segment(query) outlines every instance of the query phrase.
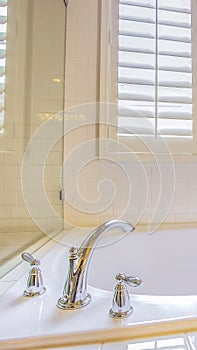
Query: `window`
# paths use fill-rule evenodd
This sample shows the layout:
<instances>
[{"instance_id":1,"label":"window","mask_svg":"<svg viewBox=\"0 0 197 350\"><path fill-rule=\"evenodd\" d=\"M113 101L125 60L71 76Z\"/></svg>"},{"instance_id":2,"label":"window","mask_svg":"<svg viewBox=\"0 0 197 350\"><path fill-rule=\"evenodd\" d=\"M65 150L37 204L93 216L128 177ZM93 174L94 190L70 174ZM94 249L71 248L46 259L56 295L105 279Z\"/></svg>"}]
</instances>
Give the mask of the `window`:
<instances>
[{"instance_id":1,"label":"window","mask_svg":"<svg viewBox=\"0 0 197 350\"><path fill-rule=\"evenodd\" d=\"M103 79L103 74L107 74L107 88L108 92L101 96L105 101L114 103L118 105L116 115L116 129L109 127L108 134L112 137L128 145L135 139L136 140L149 137L156 140L160 134L164 138L173 153L194 153L195 147L196 124L195 119L195 88L196 84L195 77L195 56L197 50L194 46L196 13L196 0L111 0L111 7L105 8L108 12L108 16L102 17L102 25L107 30L104 20L108 21L108 29L112 35L110 45L105 44L101 40L101 79ZM114 112L108 114L113 115L113 119L108 119L108 124L115 120ZM137 151L146 153L140 145ZM106 64L109 69L102 69ZM105 53L102 52L105 47ZM101 89L103 84L101 80Z\"/></svg>"},{"instance_id":2,"label":"window","mask_svg":"<svg viewBox=\"0 0 197 350\"><path fill-rule=\"evenodd\" d=\"M4 129L4 115L5 95L5 81L6 61L6 43L7 23L7 0L0 0L0 133L3 133Z\"/></svg>"},{"instance_id":3,"label":"window","mask_svg":"<svg viewBox=\"0 0 197 350\"><path fill-rule=\"evenodd\" d=\"M118 88L119 118L118 117L119 132L130 132L136 134L151 133L153 129L156 134L182 136L192 136L192 70L191 47L191 15L190 0L151 0L119 0L119 33ZM143 115L148 119L153 128L148 129L144 128Z\"/></svg>"}]
</instances>

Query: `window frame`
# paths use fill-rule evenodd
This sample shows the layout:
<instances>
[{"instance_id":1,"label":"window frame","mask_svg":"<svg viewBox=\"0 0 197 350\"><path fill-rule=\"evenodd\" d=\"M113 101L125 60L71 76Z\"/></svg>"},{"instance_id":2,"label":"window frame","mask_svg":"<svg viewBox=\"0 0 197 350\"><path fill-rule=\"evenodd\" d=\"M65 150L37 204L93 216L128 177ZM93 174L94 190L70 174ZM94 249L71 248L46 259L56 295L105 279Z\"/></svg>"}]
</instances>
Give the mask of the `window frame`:
<instances>
[{"instance_id":1,"label":"window frame","mask_svg":"<svg viewBox=\"0 0 197 350\"><path fill-rule=\"evenodd\" d=\"M1 43L1 45L5 47L6 52L7 53L7 10L6 12L6 22L2 23L3 26L6 25L5 38L5 42ZM0 6L0 10L2 14L3 17L4 15L4 11L3 11L6 7L6 11L8 8L7 3L6 4L2 3ZM3 113L3 123L4 125L5 117L5 92L4 90L3 104L4 106L3 111L2 115ZM4 87L5 87L6 71L4 74ZM0 133L1 135L4 131L1 130L1 127L0 129ZM5 55L5 64L6 62L6 54ZM4 67L6 70L6 63Z\"/></svg>"},{"instance_id":2,"label":"window frame","mask_svg":"<svg viewBox=\"0 0 197 350\"><path fill-rule=\"evenodd\" d=\"M116 104L117 92L117 72L118 50L118 16L119 0L101 0L101 31L100 54L100 102L104 102L108 106ZM136 160L136 157L143 161L151 162L153 158L152 155L146 152L139 145L139 151L135 152L131 151L119 152L117 146L119 142L129 149L131 142L131 136L125 136L117 137L117 125L113 125L110 115L110 107L108 107L106 113L100 113L99 134L99 156L104 157L108 157L117 161L125 161ZM164 138L169 148L174 160L180 162L197 162L197 45L192 45L192 75L193 85L192 89L193 107L193 135L192 139L186 138L184 140L180 138ZM197 36L197 0L191 0L192 39L192 43L195 43L195 39ZM113 140L112 146L110 140ZM101 142L104 138L105 142Z\"/></svg>"}]
</instances>

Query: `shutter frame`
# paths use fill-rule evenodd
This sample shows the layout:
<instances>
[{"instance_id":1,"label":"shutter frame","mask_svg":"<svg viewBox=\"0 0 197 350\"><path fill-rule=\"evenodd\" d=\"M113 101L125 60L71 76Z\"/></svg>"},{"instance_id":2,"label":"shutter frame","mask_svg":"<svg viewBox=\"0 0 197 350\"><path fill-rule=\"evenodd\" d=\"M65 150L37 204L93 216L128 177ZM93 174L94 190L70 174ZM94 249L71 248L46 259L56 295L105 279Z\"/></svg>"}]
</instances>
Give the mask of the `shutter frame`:
<instances>
[{"instance_id":1,"label":"shutter frame","mask_svg":"<svg viewBox=\"0 0 197 350\"><path fill-rule=\"evenodd\" d=\"M175 8L168 6L160 6L160 1L157 1L158 9L148 1L147 8L144 0L137 1L119 0L119 6L128 7L128 14L119 16L120 21L131 21L143 23L143 19L129 15L129 11L133 7L144 9L154 9L158 16L158 30L161 25L172 27L173 35L170 40L167 36L163 37L158 33L158 38L157 42L158 48L158 53L157 57L158 63L158 68L153 68L153 64L143 65L137 67L136 63L128 62L123 60L119 61L119 69L127 68L127 71L134 69L145 71L157 71L158 77L157 84L153 79L149 80L140 78L133 78L126 73L124 76L119 73L118 82L118 100L120 105L124 106L124 101L147 102L154 101L148 93L139 95L134 92L134 86L143 87L156 85L157 94L156 101L158 112L153 118L157 119L158 132L165 135L184 136L192 137L192 128L188 127L192 122L192 115L191 111L192 105L192 85L191 80L192 68L187 66L177 69L172 66L168 66L161 68L160 62L160 57L187 59L192 60L191 47L191 38L187 36L182 41L174 35L175 28L183 28L180 30L191 30L191 21L186 22L168 21L167 19L164 21L159 18L160 11L172 12L187 18L191 15L191 8ZM124 54L133 53L140 55L145 54L151 56L154 63L155 50L149 48L148 43L146 47L134 47L121 44L121 35L130 38L134 37L148 39L156 40L149 35L143 36L141 33L138 37L136 32L128 32L121 30L119 34L119 52L124 58ZM177 120L178 124L182 124L185 119L185 130L177 126L177 131L172 129L168 130L165 128L159 130L160 120ZM186 77L181 81L161 81L159 75L161 71L173 75L174 72ZM160 112L160 108L159 103L170 104L172 109L172 114L170 115L169 110L165 115L165 112ZM178 50L171 51L165 49L165 42L172 42L172 46L177 44ZM165 88L174 89L174 96L161 93ZM120 124L123 120L120 114L118 118L119 130L125 126ZM150 24L157 23L153 19L148 19L146 23ZM120 87L125 84L128 88L126 92ZM132 112L126 116L132 121ZM175 105L177 105L177 116L174 111ZM180 106L183 106L183 111L180 110ZM136 134L138 134L136 127L135 129ZM147 116L151 114L150 110ZM129 108L127 103L126 108ZM175 94L177 90L178 95ZM128 91L132 88L131 92ZM133 113L135 115L135 110Z\"/></svg>"}]
</instances>

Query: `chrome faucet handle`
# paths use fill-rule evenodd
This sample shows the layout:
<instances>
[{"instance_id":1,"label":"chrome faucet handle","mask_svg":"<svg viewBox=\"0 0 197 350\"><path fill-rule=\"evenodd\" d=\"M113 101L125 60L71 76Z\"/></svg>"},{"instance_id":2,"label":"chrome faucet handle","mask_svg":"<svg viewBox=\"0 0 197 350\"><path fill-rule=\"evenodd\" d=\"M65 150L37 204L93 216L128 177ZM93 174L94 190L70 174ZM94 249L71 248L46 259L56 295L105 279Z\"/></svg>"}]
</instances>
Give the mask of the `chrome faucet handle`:
<instances>
[{"instance_id":1,"label":"chrome faucet handle","mask_svg":"<svg viewBox=\"0 0 197 350\"><path fill-rule=\"evenodd\" d=\"M142 280L140 278L132 276L128 276L121 273L120 272L117 276L116 274L116 279L117 283L119 281L123 281L128 285L132 287L137 287L141 285L142 284Z\"/></svg>"},{"instance_id":2,"label":"chrome faucet handle","mask_svg":"<svg viewBox=\"0 0 197 350\"><path fill-rule=\"evenodd\" d=\"M112 306L109 312L110 317L115 318L125 318L131 315L133 311L133 307L130 304L130 299L129 295L126 284L127 285L134 287L139 287L137 286L141 285L142 281L140 278L131 276L127 276L121 273L120 273L116 275L116 283L117 281L113 298Z\"/></svg>"},{"instance_id":3,"label":"chrome faucet handle","mask_svg":"<svg viewBox=\"0 0 197 350\"><path fill-rule=\"evenodd\" d=\"M40 265L40 261L36 259L29 253L26 252L21 255L21 256L23 260L29 263L31 264L29 265Z\"/></svg>"},{"instance_id":4,"label":"chrome faucet handle","mask_svg":"<svg viewBox=\"0 0 197 350\"><path fill-rule=\"evenodd\" d=\"M23 260L27 262L32 266L28 276L26 288L24 292L23 291L23 295L27 297L31 297L41 295L44 293L45 293L46 289L43 284L43 280L40 268L37 266L40 265L40 261L36 259L30 254L26 252L21 255Z\"/></svg>"}]
</instances>

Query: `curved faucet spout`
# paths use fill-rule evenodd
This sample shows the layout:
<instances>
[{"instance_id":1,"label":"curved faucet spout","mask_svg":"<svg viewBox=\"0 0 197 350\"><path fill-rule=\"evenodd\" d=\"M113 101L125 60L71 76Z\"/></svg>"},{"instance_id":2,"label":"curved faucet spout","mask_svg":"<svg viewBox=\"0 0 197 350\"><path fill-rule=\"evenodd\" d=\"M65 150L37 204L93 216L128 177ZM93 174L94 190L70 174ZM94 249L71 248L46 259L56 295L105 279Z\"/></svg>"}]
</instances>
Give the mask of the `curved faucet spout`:
<instances>
[{"instance_id":1,"label":"curved faucet spout","mask_svg":"<svg viewBox=\"0 0 197 350\"><path fill-rule=\"evenodd\" d=\"M78 251L78 256L82 258L86 261L86 265L90 259L92 255L94 250L101 239L107 232L113 229L117 228L121 229L124 233L128 233L133 231L135 229L133 225L132 225L126 221L122 220L111 220L99 226L92 231L89 235L82 243Z\"/></svg>"},{"instance_id":2,"label":"curved faucet spout","mask_svg":"<svg viewBox=\"0 0 197 350\"><path fill-rule=\"evenodd\" d=\"M67 279L64 288L63 295L58 301L57 307L64 309L78 309L90 303L91 297L87 291L87 275L89 263L94 250L100 239L109 231L116 228L120 229L125 233L131 232L135 229L133 225L123 220L111 220L101 225L93 230L89 235L82 243L78 250L74 247L70 249L70 253L68 271Z\"/></svg>"}]
</instances>

